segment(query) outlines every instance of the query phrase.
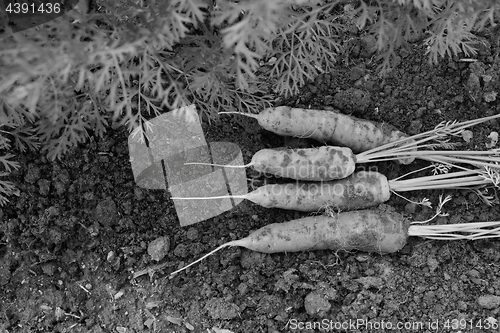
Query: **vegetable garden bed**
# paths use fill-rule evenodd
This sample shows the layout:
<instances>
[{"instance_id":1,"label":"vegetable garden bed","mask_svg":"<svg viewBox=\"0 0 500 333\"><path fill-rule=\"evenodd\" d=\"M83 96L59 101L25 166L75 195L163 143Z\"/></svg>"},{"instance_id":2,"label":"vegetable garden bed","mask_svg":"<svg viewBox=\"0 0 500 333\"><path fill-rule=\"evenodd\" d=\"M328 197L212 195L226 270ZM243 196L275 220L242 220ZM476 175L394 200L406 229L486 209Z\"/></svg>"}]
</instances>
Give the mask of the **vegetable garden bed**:
<instances>
[{"instance_id":1,"label":"vegetable garden bed","mask_svg":"<svg viewBox=\"0 0 500 333\"><path fill-rule=\"evenodd\" d=\"M451 331L455 324L463 331L480 332L498 320L500 297L500 242L493 240L449 242L445 241L413 239L398 253L384 256L352 251L321 251L297 253L263 254L233 247L218 253L171 280L167 274L226 242L242 238L265 225L304 217L303 213L258 207L250 202L244 202L230 212L187 228L179 228L169 193L159 190L144 190L135 186L130 168L125 130L108 133L105 139L76 148L62 162L50 163L41 155L22 155L22 169L14 175L21 186L21 195L1 211L3 240L0 263L1 307L1 328L13 332L49 331L54 332L182 332L226 329L235 332L314 332L307 326L326 319L338 324L360 319L358 331L369 332L368 323L422 323L431 332L436 322L442 332ZM357 59L356 63L321 76L304 87L300 95L282 102L296 107L338 108L346 91L354 88L372 96L358 117L385 122L412 134L431 129L441 121L474 119L500 112L499 103L470 98L469 79L473 69L469 63L448 59L435 68L426 64L422 48L406 55L400 66L384 78L377 78L367 59ZM244 121L224 117L204 129L208 140L236 142L241 148L247 161L259 149L281 146L299 147L307 144L304 140L291 140L255 128L252 120ZM441 193L454 195L444 208L450 215L437 218L435 223L444 224L499 220L499 205L487 206L478 196L492 194L455 190L413 191L409 196L415 202L424 197L435 203ZM464 149L481 150L490 144L489 135L500 128L497 120L471 128L473 136L468 142L463 141ZM434 214L434 210L412 204L394 195L387 203L414 220L425 220ZM377 167L389 180L425 166L424 162L408 165L379 161ZM477 59L489 68L500 68L495 56L500 52L498 42L492 41L491 51ZM159 254L147 246L161 236L168 238ZM423 171L413 176L428 175Z\"/></svg>"}]
</instances>

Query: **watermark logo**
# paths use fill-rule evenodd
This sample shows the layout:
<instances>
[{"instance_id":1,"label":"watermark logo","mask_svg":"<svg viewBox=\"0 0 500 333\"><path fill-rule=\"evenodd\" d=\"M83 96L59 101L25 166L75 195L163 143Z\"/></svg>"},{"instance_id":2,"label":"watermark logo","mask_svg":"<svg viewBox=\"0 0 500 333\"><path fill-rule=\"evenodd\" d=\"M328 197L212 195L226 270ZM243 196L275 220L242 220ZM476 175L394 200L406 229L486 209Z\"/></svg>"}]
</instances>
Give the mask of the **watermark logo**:
<instances>
[{"instance_id":1,"label":"watermark logo","mask_svg":"<svg viewBox=\"0 0 500 333\"><path fill-rule=\"evenodd\" d=\"M186 163L203 163L233 165L244 165L241 151L236 144L227 142L213 142L207 143L198 117L193 105L185 108L182 112L170 112L149 120L144 129L146 139L136 133L132 133L128 139L130 159L135 181L140 187L148 189L168 189L173 197L206 197L232 195L247 195L246 173L244 169L214 167L207 165L186 165ZM228 199L186 200L174 200L175 207L181 226L189 225L209 219L233 208L240 203L242 199Z\"/></svg>"}]
</instances>

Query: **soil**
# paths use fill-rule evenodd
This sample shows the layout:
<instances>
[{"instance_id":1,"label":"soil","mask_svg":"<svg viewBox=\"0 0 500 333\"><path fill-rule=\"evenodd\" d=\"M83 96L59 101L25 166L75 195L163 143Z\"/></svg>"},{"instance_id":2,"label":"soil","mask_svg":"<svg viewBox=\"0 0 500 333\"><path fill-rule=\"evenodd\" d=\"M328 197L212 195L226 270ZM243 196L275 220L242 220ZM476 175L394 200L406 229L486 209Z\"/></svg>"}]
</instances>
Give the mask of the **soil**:
<instances>
[{"instance_id":1,"label":"soil","mask_svg":"<svg viewBox=\"0 0 500 333\"><path fill-rule=\"evenodd\" d=\"M253 230L270 223L287 221L305 215L298 212L262 208L245 201L231 211L185 228L180 227L169 191L142 189L135 184L129 160L126 130L110 130L103 139L91 138L90 142L75 149L60 161L52 162L37 154L18 155L23 166L13 177L20 189L20 196L12 198L11 204L0 210L0 332L329 332L483 332L498 331L500 304L500 243L496 240L458 241L437 241L414 238L398 253L385 255L337 251L320 251L299 253L263 254L239 248L225 249L170 279L168 274L228 241L244 237ZM428 64L424 44L415 43L399 51L400 65L384 76L377 75L376 65L362 36L354 38L335 72L323 74L305 86L299 96L281 100L278 104L309 108L335 109L367 119L388 123L411 134L427 131L443 121L473 119L499 113L500 105L496 93L500 92L499 29L485 32L480 38L487 42L472 61L459 57L445 59L435 66ZM207 142L224 141L236 143L242 149L245 162L249 162L253 153L262 148L305 145L307 141L280 137L259 128L252 119L225 116L204 126ZM453 199L444 207L449 216L436 219L439 224L499 220L499 205L487 206L475 193L468 191L417 191L407 194L414 201L426 197L435 204L440 194L451 194ZM499 120L471 127L472 139L454 138L465 149L485 149L491 131L499 131ZM434 214L432 209L417 207L394 195L387 204L415 221L425 220ZM377 164L377 169L391 179L425 165L420 161L407 166L387 162ZM248 177L256 175L248 170Z\"/></svg>"}]
</instances>

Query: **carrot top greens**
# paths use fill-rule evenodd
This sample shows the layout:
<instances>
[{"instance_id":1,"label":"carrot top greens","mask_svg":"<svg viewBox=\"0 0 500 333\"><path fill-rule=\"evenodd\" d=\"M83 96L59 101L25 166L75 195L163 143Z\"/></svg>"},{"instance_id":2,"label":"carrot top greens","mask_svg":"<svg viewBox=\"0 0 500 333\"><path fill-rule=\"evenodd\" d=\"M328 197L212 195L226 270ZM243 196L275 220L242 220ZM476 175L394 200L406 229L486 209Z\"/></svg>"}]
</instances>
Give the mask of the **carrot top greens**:
<instances>
[{"instance_id":1,"label":"carrot top greens","mask_svg":"<svg viewBox=\"0 0 500 333\"><path fill-rule=\"evenodd\" d=\"M498 201L497 190L500 190L500 169L488 167L470 168L463 166L456 166L461 171L449 172L452 167L448 165L433 163L432 165L416 170L389 181L391 192L410 202L426 206L431 206L430 202L425 198L418 202L412 201L401 195L397 192L402 192L418 190L455 189L470 190L476 192L481 199L487 204L491 206L494 202ZM413 174L430 168L433 168L433 175L408 179L401 179ZM489 193L490 189L494 192L493 196Z\"/></svg>"},{"instance_id":2,"label":"carrot top greens","mask_svg":"<svg viewBox=\"0 0 500 333\"><path fill-rule=\"evenodd\" d=\"M500 168L500 149L496 149L484 151L465 151L453 150L460 144L451 142L451 137L456 137L461 136L464 130L469 127L494 119L500 118L500 114L463 122L449 121L440 123L432 130L397 140L358 154L356 156L358 163L377 162L412 157L457 167L460 164L467 164L497 169ZM438 148L443 148L449 150L434 150Z\"/></svg>"}]
</instances>

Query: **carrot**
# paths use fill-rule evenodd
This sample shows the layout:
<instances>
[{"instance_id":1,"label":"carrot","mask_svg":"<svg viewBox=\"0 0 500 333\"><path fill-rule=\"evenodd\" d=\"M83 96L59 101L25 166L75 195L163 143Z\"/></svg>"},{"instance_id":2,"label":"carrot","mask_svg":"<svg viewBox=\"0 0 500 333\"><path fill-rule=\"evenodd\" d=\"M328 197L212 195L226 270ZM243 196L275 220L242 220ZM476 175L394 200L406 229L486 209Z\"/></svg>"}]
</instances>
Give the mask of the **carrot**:
<instances>
[{"instance_id":1,"label":"carrot","mask_svg":"<svg viewBox=\"0 0 500 333\"><path fill-rule=\"evenodd\" d=\"M256 152L253 156L251 162L245 165L224 165L204 163L186 163L186 165L194 164L205 165L220 166L230 168L245 168L251 166L257 171L266 174L271 174L275 176L300 180L311 181L315 181L341 179L346 178L354 172L356 165L356 160L354 155L350 149L346 147L322 146L315 148L301 148L293 149L289 148L269 149L263 149Z\"/></svg>"},{"instance_id":2,"label":"carrot","mask_svg":"<svg viewBox=\"0 0 500 333\"><path fill-rule=\"evenodd\" d=\"M237 246L246 248L250 250L265 253L292 252L316 250L360 250L368 252L387 253L396 252L405 246L408 235L408 222L398 212L384 212L377 210L367 210L341 213L331 216L319 216L307 217L282 223L276 223L265 226L253 232L247 237L225 243L196 261L170 274L172 276L226 247Z\"/></svg>"},{"instance_id":3,"label":"carrot","mask_svg":"<svg viewBox=\"0 0 500 333\"><path fill-rule=\"evenodd\" d=\"M387 209L366 210L338 213L328 216L320 216L306 217L282 223L276 223L265 226L251 233L247 237L225 243L193 262L171 273L170 277L190 267L222 249L234 246L243 247L253 251L268 253L293 252L319 250L343 250L348 251L357 250L384 254L397 252L405 246L409 236L415 236L429 239L450 240L466 239L470 240L500 237L500 221L442 225L423 225L438 216L447 215L441 213L441 207L452 198L448 196L443 200L441 196L436 214L428 220L411 222L395 211Z\"/></svg>"},{"instance_id":4,"label":"carrot","mask_svg":"<svg viewBox=\"0 0 500 333\"><path fill-rule=\"evenodd\" d=\"M334 111L294 108L286 106L266 108L261 113L256 114L233 112L223 112L226 113L237 113L254 118L264 129L284 136L309 137L324 143L350 147L355 153L366 151L384 144L389 143L408 136L391 125L384 123L378 123L339 113Z\"/></svg>"},{"instance_id":5,"label":"carrot","mask_svg":"<svg viewBox=\"0 0 500 333\"><path fill-rule=\"evenodd\" d=\"M340 211L344 211L374 207L390 199L392 192L410 202L429 206L427 199L416 203L397 193L407 191L441 189L475 189L479 186L493 185L500 188L500 171L481 169L468 169L463 167L464 171L452 172L444 174L421 177L410 179L404 179L408 174L389 181L383 174L372 171L360 171L344 179L326 182L299 182L283 184L268 184L244 195L204 197L172 197L173 200L207 200L229 198L245 199L267 208L275 208L308 212L316 212L323 209L332 208ZM421 171L434 166L429 166L410 173Z\"/></svg>"},{"instance_id":6,"label":"carrot","mask_svg":"<svg viewBox=\"0 0 500 333\"><path fill-rule=\"evenodd\" d=\"M354 156L349 148L324 146L313 149L309 148L293 149L264 149L257 152L253 157L251 162L255 170L267 174L272 174L279 177L313 181L329 179L341 179L353 173L355 168Z\"/></svg>"},{"instance_id":7,"label":"carrot","mask_svg":"<svg viewBox=\"0 0 500 333\"><path fill-rule=\"evenodd\" d=\"M382 174L375 172L369 172L361 171L347 178L335 181L327 182L299 182L284 184L268 184L244 195L205 197L193 197L189 198L181 197L172 197L173 200L194 200L232 198L246 199L266 208L275 208L309 212L316 212L327 207L334 207L339 210L343 211L373 207L388 200L390 196L389 184L386 177Z\"/></svg>"}]
</instances>

